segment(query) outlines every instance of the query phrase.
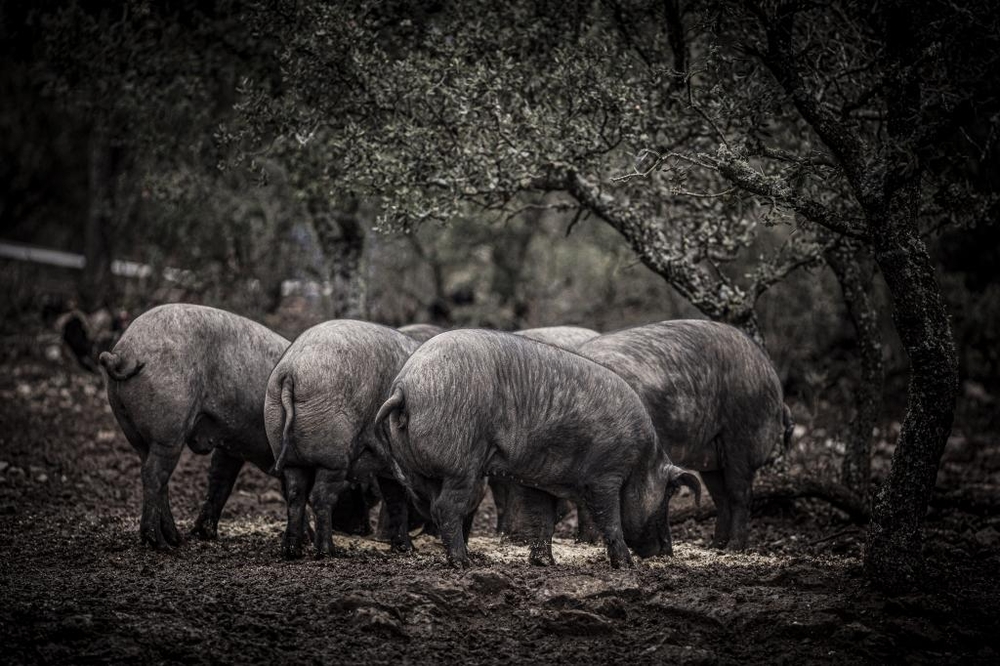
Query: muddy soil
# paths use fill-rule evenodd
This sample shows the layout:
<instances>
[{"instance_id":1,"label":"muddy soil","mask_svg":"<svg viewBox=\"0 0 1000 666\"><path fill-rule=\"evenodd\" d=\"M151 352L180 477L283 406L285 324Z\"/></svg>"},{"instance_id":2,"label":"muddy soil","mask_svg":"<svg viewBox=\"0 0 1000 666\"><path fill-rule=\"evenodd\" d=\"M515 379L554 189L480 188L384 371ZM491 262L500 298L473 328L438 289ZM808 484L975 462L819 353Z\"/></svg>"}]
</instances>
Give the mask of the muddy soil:
<instances>
[{"instance_id":1,"label":"muddy soil","mask_svg":"<svg viewBox=\"0 0 1000 666\"><path fill-rule=\"evenodd\" d=\"M870 588L861 576L860 556L864 532L836 511L815 500L756 507L751 553L723 555L707 547L713 520L689 520L674 526L675 557L642 561L636 570L611 570L601 548L573 543L572 518L560 526L555 568L537 568L526 564L526 549L501 542L490 531L494 515L488 498L470 539L475 567L460 573L447 567L440 544L425 536L416 537L417 554L400 557L370 538L337 536L337 558L282 562L279 552L283 505L276 482L253 468L244 470L224 515L218 542L187 541L173 553L156 553L140 545L137 533L140 498L139 461L113 421L98 377L35 359L8 359L0 363L0 639L3 663L178 662L191 663L358 662L611 663L651 664L900 662L996 664L1000 658L1000 517L993 509L1000 484L1000 447L990 406L964 402L939 480L939 502L927 519L927 576L917 592L890 598ZM170 484L174 513L182 530L190 529L206 485L207 458L186 453ZM793 456L792 472L814 465L825 438L805 431ZM883 442L875 466L885 468L891 450Z\"/></svg>"}]
</instances>

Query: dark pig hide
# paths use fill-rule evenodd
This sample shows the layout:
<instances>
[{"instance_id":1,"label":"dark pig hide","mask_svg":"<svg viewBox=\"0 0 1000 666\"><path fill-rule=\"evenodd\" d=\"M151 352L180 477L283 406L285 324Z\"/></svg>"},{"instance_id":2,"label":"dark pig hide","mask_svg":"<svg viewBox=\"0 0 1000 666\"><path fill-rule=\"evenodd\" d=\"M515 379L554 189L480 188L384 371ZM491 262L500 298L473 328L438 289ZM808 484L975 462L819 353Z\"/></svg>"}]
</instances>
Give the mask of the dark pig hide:
<instances>
[{"instance_id":1,"label":"dark pig hide","mask_svg":"<svg viewBox=\"0 0 1000 666\"><path fill-rule=\"evenodd\" d=\"M756 470L764 464L783 440L787 448L791 427L790 413L783 403L781 383L767 355L754 341L733 326L704 320L674 320L640 326L600 336L581 345L577 352L615 371L637 392L651 417L661 445L675 463L699 472L718 509L713 545L720 548L742 549L746 547L752 483Z\"/></svg>"},{"instance_id":2,"label":"dark pig hide","mask_svg":"<svg viewBox=\"0 0 1000 666\"><path fill-rule=\"evenodd\" d=\"M319 324L302 333L287 350L272 371L263 403L265 426L270 448L275 457L275 473L282 475L287 494L288 520L282 548L285 558L301 557L306 526L305 505L308 500L316 516L316 555L323 556L332 553L332 515L339 502L354 485L368 481L374 474L388 513L390 540L395 551L412 550L408 529L408 513L406 493L374 455L383 447L384 432L373 424L376 412L387 395L393 378L419 343L392 328L360 321L336 320Z\"/></svg>"},{"instance_id":3,"label":"dark pig hide","mask_svg":"<svg viewBox=\"0 0 1000 666\"><path fill-rule=\"evenodd\" d=\"M516 335L480 330L462 330L441 334L424 344L408 360L393 382L389 397L376 416L378 424L388 418L390 436L385 453L394 462L394 473L437 524L451 564L461 567L469 565L462 519L474 506L482 476L502 476L556 497L584 502L605 539L612 566L632 566L629 544L642 557L671 552L667 507L671 494L680 484L700 488L694 475L676 468L657 444L652 423L636 393L616 374L580 356Z\"/></svg>"},{"instance_id":4,"label":"dark pig hide","mask_svg":"<svg viewBox=\"0 0 1000 666\"><path fill-rule=\"evenodd\" d=\"M157 307L141 315L129 326L111 352L101 353L100 362L108 374L107 393L111 408L126 437L142 458L143 505L140 532L142 541L160 549L179 545L180 539L169 505L168 482L185 444L198 453L213 451L209 474L208 494L192 532L202 538L216 538L219 518L243 464L247 461L266 471L273 461L264 430L261 409L269 373L287 346L289 341L255 322L221 310L196 305L174 304Z\"/></svg>"}]
</instances>

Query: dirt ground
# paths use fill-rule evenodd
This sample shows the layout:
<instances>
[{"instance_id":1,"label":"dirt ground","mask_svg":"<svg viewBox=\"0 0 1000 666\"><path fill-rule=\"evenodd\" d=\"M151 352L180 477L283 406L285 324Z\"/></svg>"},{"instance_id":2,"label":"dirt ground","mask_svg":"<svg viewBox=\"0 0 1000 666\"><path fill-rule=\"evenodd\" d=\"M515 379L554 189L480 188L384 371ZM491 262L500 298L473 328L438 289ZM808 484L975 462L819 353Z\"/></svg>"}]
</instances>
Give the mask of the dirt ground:
<instances>
[{"instance_id":1,"label":"dirt ground","mask_svg":"<svg viewBox=\"0 0 1000 666\"><path fill-rule=\"evenodd\" d=\"M120 432L108 408L100 379L60 364L21 357L0 361L0 649L5 663L174 662L196 663L309 662L417 663L430 661L502 663L842 663L847 662L990 663L1000 662L1000 516L993 509L1000 484L1000 454L994 405L963 399L927 525L928 576L917 592L892 599L868 587L861 576L860 555L864 531L821 502L804 501L756 507L751 553L721 554L706 547L713 520L688 520L674 526L675 556L641 562L636 570L612 571L601 548L574 544L571 521L562 525L555 549L558 566L544 570L526 564L526 549L499 542L492 534L489 498L477 520L471 541L475 567L461 573L447 567L440 543L421 535L415 556L390 555L385 545L366 538L337 536L342 555L328 560L283 561L278 554L284 507L275 481L254 469L245 469L224 514L218 542L187 541L173 553L156 553L140 545L137 532L140 503L139 460ZM182 531L190 528L206 485L207 458L186 454L171 481L172 505ZM792 457L793 474L832 447L816 424L808 424ZM876 470L885 469L890 451L884 442L876 458Z\"/></svg>"}]
</instances>

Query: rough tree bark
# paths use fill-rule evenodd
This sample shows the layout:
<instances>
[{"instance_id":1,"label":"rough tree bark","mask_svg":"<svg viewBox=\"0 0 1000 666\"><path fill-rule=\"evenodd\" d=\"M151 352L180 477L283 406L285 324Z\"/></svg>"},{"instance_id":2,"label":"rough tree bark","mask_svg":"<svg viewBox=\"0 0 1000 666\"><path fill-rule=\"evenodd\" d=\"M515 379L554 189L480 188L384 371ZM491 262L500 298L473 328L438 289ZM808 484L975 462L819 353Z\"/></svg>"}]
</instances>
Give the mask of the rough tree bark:
<instances>
[{"instance_id":1,"label":"rough tree bark","mask_svg":"<svg viewBox=\"0 0 1000 666\"><path fill-rule=\"evenodd\" d=\"M433 292L433 296L427 307L427 311L431 318L433 324L449 329L454 323L451 306L452 300L447 292L447 284L445 263L437 251L432 247L428 248L420 241L415 232L409 232L406 237L417 256L430 269Z\"/></svg>"},{"instance_id":2,"label":"rough tree bark","mask_svg":"<svg viewBox=\"0 0 1000 666\"><path fill-rule=\"evenodd\" d=\"M498 236L492 246L493 271L491 281L491 291L498 296L500 306L510 309L512 319L509 323L514 328L523 328L528 312L529 306L520 288L530 246L543 216L543 209L533 208L525 212L523 226L508 228L505 233Z\"/></svg>"},{"instance_id":3,"label":"rough tree bark","mask_svg":"<svg viewBox=\"0 0 1000 666\"><path fill-rule=\"evenodd\" d=\"M688 46L684 33L685 29L683 21L683 8L681 0L664 0L663 4L666 20L668 39L672 54L675 74L680 81L685 82L688 74Z\"/></svg>"},{"instance_id":4,"label":"rough tree bark","mask_svg":"<svg viewBox=\"0 0 1000 666\"><path fill-rule=\"evenodd\" d=\"M911 188L904 188L893 195L889 224L873 241L875 256L893 299L893 321L911 363L906 412L888 476L875 498L865 554L865 567L870 578L890 590L907 589L918 581L922 562L920 525L926 513L945 445L951 430L958 383L957 359L950 323L930 257L923 242L912 223L911 210L916 200Z\"/></svg>"},{"instance_id":5,"label":"rough tree bark","mask_svg":"<svg viewBox=\"0 0 1000 666\"><path fill-rule=\"evenodd\" d=\"M860 380L855 391L855 411L847 432L845 454L841 471L841 484L856 495L864 506L868 507L871 471L871 448L873 432L881 409L884 374L881 333L879 327L878 312L870 294L873 276L873 269L867 250L854 240L842 239L826 251L825 259L837 277L849 315L856 333L858 355L860 362Z\"/></svg>"},{"instance_id":6,"label":"rough tree bark","mask_svg":"<svg viewBox=\"0 0 1000 666\"><path fill-rule=\"evenodd\" d=\"M911 364L906 411L889 474L875 499L865 555L865 568L871 578L890 589L906 589L918 581L922 562L920 526L931 498L944 448L952 427L958 380L957 358L950 322L932 262L916 225L920 202L920 166L916 157L918 124L922 94L920 77L911 67L922 55L911 37L916 18L913 7L903 0L886 3L881 19L890 75L886 81L887 133L894 144L885 159L882 206L869 212L873 234L873 252L893 299L893 320Z\"/></svg>"}]
</instances>

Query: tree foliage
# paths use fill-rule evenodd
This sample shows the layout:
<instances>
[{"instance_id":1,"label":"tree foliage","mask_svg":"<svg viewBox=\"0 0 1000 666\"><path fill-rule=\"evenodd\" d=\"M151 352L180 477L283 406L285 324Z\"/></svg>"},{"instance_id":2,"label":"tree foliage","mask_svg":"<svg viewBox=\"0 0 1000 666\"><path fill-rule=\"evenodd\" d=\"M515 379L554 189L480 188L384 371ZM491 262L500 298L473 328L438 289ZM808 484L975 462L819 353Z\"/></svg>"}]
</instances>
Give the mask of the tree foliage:
<instances>
[{"instance_id":1,"label":"tree foliage","mask_svg":"<svg viewBox=\"0 0 1000 666\"><path fill-rule=\"evenodd\" d=\"M711 106L715 92L673 69L673 51L658 28L634 32L636 17L624 26L620 10L610 6L518 3L510 6L474 2L442 6L436 12L414 18L404 9L381 4L309 5L283 27L281 59L287 94L275 98L248 82L241 108L253 122L229 138L234 145L261 147L272 133L297 138L281 148L318 152L328 166L326 186L334 199L359 192L383 201L379 229L408 231L425 222L448 221L473 209L505 216L520 209L531 192L564 192L573 205L615 227L642 260L705 313L756 330L753 305L758 295L797 267L818 261L820 248L809 233L782 232L784 243L747 275L727 265L746 254L765 227L790 220L769 215L766 207L743 201L722 187L720 177L681 172L657 179L654 193L646 183L610 182L626 161L644 165L649 158L648 144L689 146L711 140L718 130L703 106ZM650 8L649 20L665 27L667 18Z\"/></svg>"}]
</instances>

